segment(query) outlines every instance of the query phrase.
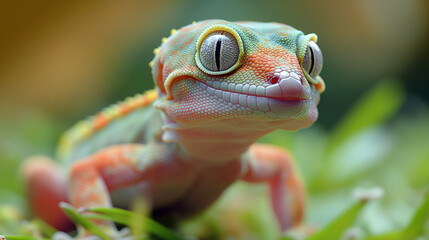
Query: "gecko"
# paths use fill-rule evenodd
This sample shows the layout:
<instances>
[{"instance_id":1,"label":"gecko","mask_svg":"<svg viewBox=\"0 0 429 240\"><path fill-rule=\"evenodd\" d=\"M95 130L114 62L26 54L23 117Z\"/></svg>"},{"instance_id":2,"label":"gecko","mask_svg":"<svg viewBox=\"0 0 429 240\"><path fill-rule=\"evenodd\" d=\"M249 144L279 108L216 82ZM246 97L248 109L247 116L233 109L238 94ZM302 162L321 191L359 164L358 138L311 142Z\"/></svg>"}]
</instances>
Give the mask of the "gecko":
<instances>
[{"instance_id":1,"label":"gecko","mask_svg":"<svg viewBox=\"0 0 429 240\"><path fill-rule=\"evenodd\" d=\"M322 53L317 44L317 35L304 33L285 24L244 21L207 20L193 23L177 30L173 29L169 38L163 38L161 46L154 50L155 58L150 62L155 89L126 99L105 109L96 115L78 123L63 135L59 141L57 162L48 157L40 156L31 157L24 163L23 170L27 184L29 204L35 214L59 230L69 229L70 222L58 206L61 201L68 202L77 209L98 206L127 208L135 198L142 197L149 202L153 212L167 212L183 218L201 212L216 201L225 189L236 181L267 183L273 212L282 231L302 223L305 209L305 190L290 153L282 148L256 142L259 138L277 129L293 131L311 126L318 117L317 105L326 86L320 75L323 64ZM94 220L95 224L113 236L118 233L113 223L105 220ZM78 226L78 237L82 238L90 234L83 228Z\"/></svg>"}]
</instances>

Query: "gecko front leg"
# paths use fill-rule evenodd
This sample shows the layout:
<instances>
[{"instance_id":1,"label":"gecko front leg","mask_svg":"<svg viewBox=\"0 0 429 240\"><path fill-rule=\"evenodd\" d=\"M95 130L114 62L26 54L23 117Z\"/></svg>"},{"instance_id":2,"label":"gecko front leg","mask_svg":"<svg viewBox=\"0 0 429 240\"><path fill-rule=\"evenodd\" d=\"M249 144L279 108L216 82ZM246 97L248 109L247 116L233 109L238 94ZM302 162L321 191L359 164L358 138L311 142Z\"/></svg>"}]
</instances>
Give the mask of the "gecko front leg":
<instances>
[{"instance_id":1,"label":"gecko front leg","mask_svg":"<svg viewBox=\"0 0 429 240\"><path fill-rule=\"evenodd\" d=\"M249 167L247 172L243 178L243 180L250 182L268 182L270 192L272 208L282 230L288 229L301 223L304 214L305 192L301 179L297 174L294 168L292 159L289 153L281 148L269 145L261 144L253 144L250 148L250 152Z\"/></svg>"},{"instance_id":2,"label":"gecko front leg","mask_svg":"<svg viewBox=\"0 0 429 240\"><path fill-rule=\"evenodd\" d=\"M164 202L168 200L173 201L182 194L191 182L193 174L190 174L186 165L169 153L167 145L157 143L158 147L136 144L128 144L126 145L118 145L107 148L85 159L80 160L73 165L70 172L69 193L69 199L71 203L75 208L100 207L111 207L112 203L110 195L113 191L135 186L145 181L151 188L143 195L151 202L158 202L157 199L162 198ZM113 236L118 233L112 222L96 220L94 222L107 233ZM83 228L79 228L79 237L84 237L90 235ZM166 191L168 194L168 199L166 196Z\"/></svg>"},{"instance_id":3,"label":"gecko front leg","mask_svg":"<svg viewBox=\"0 0 429 240\"><path fill-rule=\"evenodd\" d=\"M141 177L133 162L144 150L144 146L134 145L126 145L122 146L117 146L106 149L88 158L80 160L73 165L70 172L69 193L69 199L71 203L75 208L96 207L112 207L112 203L110 197L110 192L121 185L133 184L141 179ZM117 232L112 222L96 220L94 222L108 234L114 236ZM82 228L79 228L79 237L91 235ZM115 175L120 177L122 181L110 182Z\"/></svg>"}]
</instances>

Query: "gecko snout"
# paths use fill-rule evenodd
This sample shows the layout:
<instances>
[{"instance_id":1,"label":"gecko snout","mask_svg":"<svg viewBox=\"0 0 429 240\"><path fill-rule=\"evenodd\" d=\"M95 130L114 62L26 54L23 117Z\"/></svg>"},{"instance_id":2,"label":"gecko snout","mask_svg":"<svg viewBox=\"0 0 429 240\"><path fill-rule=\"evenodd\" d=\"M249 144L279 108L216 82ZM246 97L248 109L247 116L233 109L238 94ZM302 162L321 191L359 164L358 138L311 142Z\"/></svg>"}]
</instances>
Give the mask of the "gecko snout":
<instances>
[{"instance_id":1,"label":"gecko snout","mask_svg":"<svg viewBox=\"0 0 429 240\"><path fill-rule=\"evenodd\" d=\"M289 100L305 100L310 98L311 93L309 88L302 83L304 82L300 79L299 75L294 72L290 72L285 70L281 71L276 71L270 81L272 85L266 88L266 95L269 97L282 99Z\"/></svg>"}]
</instances>

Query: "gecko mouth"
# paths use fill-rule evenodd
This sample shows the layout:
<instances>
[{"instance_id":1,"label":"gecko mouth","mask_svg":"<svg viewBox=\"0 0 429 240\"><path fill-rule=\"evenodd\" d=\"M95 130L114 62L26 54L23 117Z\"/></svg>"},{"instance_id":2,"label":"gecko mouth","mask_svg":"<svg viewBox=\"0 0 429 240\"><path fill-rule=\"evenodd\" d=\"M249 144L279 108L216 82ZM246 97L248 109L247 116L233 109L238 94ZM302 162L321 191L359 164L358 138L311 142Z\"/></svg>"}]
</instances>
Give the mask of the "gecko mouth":
<instances>
[{"instance_id":1,"label":"gecko mouth","mask_svg":"<svg viewBox=\"0 0 429 240\"><path fill-rule=\"evenodd\" d=\"M300 114L306 103L310 102L311 94L311 89L303 85L297 74L294 73L282 72L277 82L267 86L259 86L247 84L238 84L215 81L209 81L203 82L197 81L197 85L203 90L207 92L209 95L214 96L228 103L240 105L242 107L246 107L267 113L272 112L284 115Z\"/></svg>"}]
</instances>

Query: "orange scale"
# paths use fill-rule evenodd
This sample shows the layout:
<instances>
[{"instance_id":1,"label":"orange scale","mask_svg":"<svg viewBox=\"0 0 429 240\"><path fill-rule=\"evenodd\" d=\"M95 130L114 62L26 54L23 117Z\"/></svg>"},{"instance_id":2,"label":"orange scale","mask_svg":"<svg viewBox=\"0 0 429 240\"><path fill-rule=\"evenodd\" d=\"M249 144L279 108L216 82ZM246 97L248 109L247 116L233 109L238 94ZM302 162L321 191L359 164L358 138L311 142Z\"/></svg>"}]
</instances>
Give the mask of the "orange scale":
<instances>
[{"instance_id":1,"label":"orange scale","mask_svg":"<svg viewBox=\"0 0 429 240\"><path fill-rule=\"evenodd\" d=\"M125 104L122 104L120 107L120 111L121 115L124 115L131 111L132 109L131 107Z\"/></svg>"},{"instance_id":2,"label":"orange scale","mask_svg":"<svg viewBox=\"0 0 429 240\"><path fill-rule=\"evenodd\" d=\"M95 118L94 127L95 130L98 130L102 128L108 124L109 120L106 116L101 113L98 113Z\"/></svg>"}]
</instances>

